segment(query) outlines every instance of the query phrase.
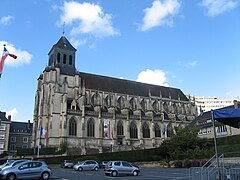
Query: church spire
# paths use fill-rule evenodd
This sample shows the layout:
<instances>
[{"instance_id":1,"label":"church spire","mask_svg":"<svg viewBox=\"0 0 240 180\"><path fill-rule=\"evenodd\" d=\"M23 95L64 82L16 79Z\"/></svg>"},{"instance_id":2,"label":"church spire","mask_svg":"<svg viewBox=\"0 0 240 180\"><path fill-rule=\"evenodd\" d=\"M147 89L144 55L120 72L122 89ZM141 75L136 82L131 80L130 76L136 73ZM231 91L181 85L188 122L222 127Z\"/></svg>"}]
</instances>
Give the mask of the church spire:
<instances>
[{"instance_id":1,"label":"church spire","mask_svg":"<svg viewBox=\"0 0 240 180\"><path fill-rule=\"evenodd\" d=\"M76 49L75 49L64 35L64 28L63 30L63 34L56 44L54 44L48 54L49 55L49 59L48 66L60 68L60 73L63 74L70 75L74 75L76 71L75 66L75 57Z\"/></svg>"}]
</instances>

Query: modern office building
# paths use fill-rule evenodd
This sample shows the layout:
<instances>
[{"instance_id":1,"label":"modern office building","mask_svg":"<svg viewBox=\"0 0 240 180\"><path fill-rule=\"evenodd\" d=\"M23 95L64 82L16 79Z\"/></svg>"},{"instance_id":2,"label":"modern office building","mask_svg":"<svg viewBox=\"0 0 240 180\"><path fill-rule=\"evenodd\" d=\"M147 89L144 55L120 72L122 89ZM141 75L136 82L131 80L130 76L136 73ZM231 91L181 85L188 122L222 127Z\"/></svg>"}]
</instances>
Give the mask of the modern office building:
<instances>
[{"instance_id":1,"label":"modern office building","mask_svg":"<svg viewBox=\"0 0 240 180\"><path fill-rule=\"evenodd\" d=\"M240 101L240 98L222 98L212 97L194 96L190 96L191 101L194 101L198 108L198 113L210 111L216 109L218 109L229 106L234 105L234 101Z\"/></svg>"}]
</instances>

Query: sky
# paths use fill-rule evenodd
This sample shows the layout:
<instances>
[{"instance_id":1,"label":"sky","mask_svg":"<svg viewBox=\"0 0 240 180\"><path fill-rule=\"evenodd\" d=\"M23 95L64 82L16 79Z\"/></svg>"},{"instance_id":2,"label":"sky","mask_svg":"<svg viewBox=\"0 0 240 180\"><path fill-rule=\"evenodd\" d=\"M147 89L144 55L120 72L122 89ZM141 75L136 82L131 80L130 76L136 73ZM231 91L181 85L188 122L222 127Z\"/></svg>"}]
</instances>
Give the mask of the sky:
<instances>
[{"instance_id":1,"label":"sky","mask_svg":"<svg viewBox=\"0 0 240 180\"><path fill-rule=\"evenodd\" d=\"M53 45L58 41L63 34L77 50L76 55L76 66L78 71L95 74L171 87L180 89L187 95L224 98L235 98L240 96L240 85L239 81L240 73L240 0L96 0L88 1L76 0L72 1L60 0L7 0L0 3L0 53L3 52L3 44L6 44L7 51L18 56L16 60L8 56L5 62L0 83L0 110L12 116L12 121L32 121L35 96L37 85L37 79L47 65L48 61L48 53Z\"/></svg>"}]
</instances>

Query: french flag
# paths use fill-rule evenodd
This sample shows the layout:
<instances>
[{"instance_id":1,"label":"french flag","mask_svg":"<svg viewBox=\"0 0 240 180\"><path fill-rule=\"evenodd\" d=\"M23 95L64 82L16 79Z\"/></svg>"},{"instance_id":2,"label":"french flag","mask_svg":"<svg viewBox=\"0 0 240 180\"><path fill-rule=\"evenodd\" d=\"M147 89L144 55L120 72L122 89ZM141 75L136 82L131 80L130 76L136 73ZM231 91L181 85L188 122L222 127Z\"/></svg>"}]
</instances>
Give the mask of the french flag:
<instances>
[{"instance_id":1,"label":"french flag","mask_svg":"<svg viewBox=\"0 0 240 180\"><path fill-rule=\"evenodd\" d=\"M41 127L40 132L40 136L43 138L48 139L48 133L45 129Z\"/></svg>"},{"instance_id":2,"label":"french flag","mask_svg":"<svg viewBox=\"0 0 240 180\"><path fill-rule=\"evenodd\" d=\"M17 58L17 56L13 54L10 54L6 48L4 44L4 48L2 56L0 63L0 79L2 74L5 58L6 60L7 56L9 56L15 59Z\"/></svg>"}]
</instances>

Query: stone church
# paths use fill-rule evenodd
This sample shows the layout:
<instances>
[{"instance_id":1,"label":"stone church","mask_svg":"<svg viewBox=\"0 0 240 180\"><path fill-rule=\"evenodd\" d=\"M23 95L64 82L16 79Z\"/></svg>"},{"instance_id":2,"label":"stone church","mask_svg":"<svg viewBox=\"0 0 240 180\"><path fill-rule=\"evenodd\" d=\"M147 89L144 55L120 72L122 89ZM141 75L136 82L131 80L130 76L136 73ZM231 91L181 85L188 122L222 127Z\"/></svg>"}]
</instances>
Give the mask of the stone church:
<instances>
[{"instance_id":1,"label":"stone church","mask_svg":"<svg viewBox=\"0 0 240 180\"><path fill-rule=\"evenodd\" d=\"M197 115L197 106L187 98L180 89L149 84L82 72L77 71L75 66L76 58L75 54L76 50L70 43L65 36L62 36L56 44L50 49L48 64L41 75L39 76L35 99L33 133L33 147L60 147L61 143L67 145L69 154L85 154L121 151L151 148L159 147L163 140L170 137L174 127L188 125ZM49 134L47 138L42 137L40 131L42 129Z\"/></svg>"}]
</instances>

